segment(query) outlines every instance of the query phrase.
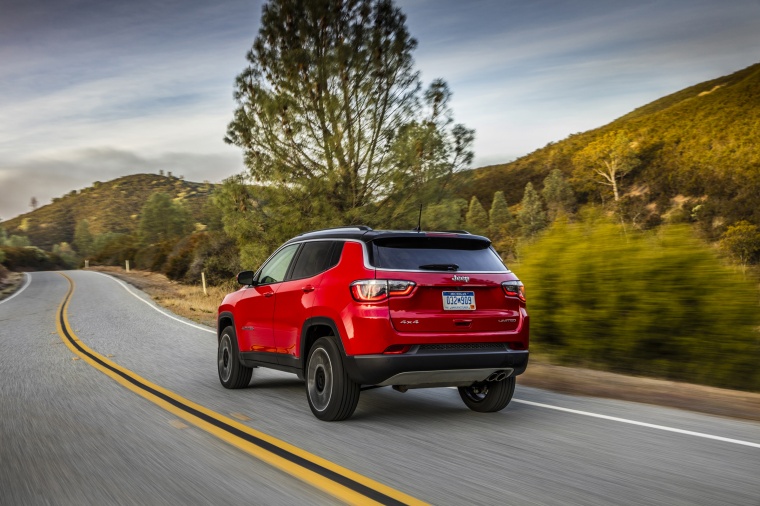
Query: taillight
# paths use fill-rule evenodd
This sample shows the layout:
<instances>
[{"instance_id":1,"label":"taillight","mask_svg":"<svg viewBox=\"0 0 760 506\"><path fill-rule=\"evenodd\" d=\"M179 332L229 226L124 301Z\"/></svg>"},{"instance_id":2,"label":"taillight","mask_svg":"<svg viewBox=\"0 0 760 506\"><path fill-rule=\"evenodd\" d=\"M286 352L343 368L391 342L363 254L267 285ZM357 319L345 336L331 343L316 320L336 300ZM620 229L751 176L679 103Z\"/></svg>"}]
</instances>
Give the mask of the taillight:
<instances>
[{"instance_id":1,"label":"taillight","mask_svg":"<svg viewBox=\"0 0 760 506\"><path fill-rule=\"evenodd\" d=\"M518 297L521 301L526 302L525 291L524 284L518 280L511 281L502 282L501 286L505 294L512 297Z\"/></svg>"},{"instance_id":2,"label":"taillight","mask_svg":"<svg viewBox=\"0 0 760 506\"><path fill-rule=\"evenodd\" d=\"M378 302L392 296L404 296L410 294L415 287L415 283L411 281L374 279L372 280L364 280L354 281L350 286L351 293L354 299L360 302Z\"/></svg>"}]
</instances>

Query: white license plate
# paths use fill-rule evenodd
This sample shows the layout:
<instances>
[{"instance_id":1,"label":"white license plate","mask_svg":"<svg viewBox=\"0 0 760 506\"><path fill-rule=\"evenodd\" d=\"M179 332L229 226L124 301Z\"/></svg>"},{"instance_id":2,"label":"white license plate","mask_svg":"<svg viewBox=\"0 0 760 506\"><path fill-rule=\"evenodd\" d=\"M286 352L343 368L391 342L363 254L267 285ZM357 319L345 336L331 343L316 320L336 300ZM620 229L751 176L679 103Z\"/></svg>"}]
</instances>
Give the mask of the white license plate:
<instances>
[{"instance_id":1,"label":"white license plate","mask_svg":"<svg viewBox=\"0 0 760 506\"><path fill-rule=\"evenodd\" d=\"M471 291L466 292L458 291L455 292L451 291L445 291L442 293L443 301L443 310L476 310L475 293Z\"/></svg>"}]
</instances>

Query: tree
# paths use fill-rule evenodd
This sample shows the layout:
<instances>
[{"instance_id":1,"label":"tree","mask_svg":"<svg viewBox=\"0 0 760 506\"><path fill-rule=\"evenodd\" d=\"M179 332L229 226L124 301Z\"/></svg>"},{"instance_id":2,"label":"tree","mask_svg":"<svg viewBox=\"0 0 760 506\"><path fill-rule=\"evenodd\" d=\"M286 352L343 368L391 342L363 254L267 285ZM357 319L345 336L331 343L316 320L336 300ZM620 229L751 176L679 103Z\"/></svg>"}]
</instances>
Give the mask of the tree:
<instances>
[{"instance_id":1,"label":"tree","mask_svg":"<svg viewBox=\"0 0 760 506\"><path fill-rule=\"evenodd\" d=\"M468 211L466 215L465 221L468 231L475 234L484 235L488 233L489 225L488 215L484 208L476 196L473 196L470 201Z\"/></svg>"},{"instance_id":2,"label":"tree","mask_svg":"<svg viewBox=\"0 0 760 506\"><path fill-rule=\"evenodd\" d=\"M236 79L235 99L238 105L224 141L243 148L245 162L254 181L277 186L287 201L319 200L318 208L304 211L324 211L339 223L372 222L383 211L385 221L398 215L392 211L408 201L442 169L453 171L471 160L472 131L458 125L452 126L446 105L450 93L442 80L435 81L422 98L418 74L413 68L412 52L417 44L407 31L404 14L389 0L369 0L305 2L301 0L273 0L263 7L261 28L247 56L249 65ZM312 214L304 214L300 222L307 227ZM426 116L423 103L429 107Z\"/></svg>"},{"instance_id":3,"label":"tree","mask_svg":"<svg viewBox=\"0 0 760 506\"><path fill-rule=\"evenodd\" d=\"M516 238L511 233L515 227L515 220L510 211L503 191L497 191L494 194L489 215L489 236L498 252L505 258L515 252Z\"/></svg>"},{"instance_id":4,"label":"tree","mask_svg":"<svg viewBox=\"0 0 760 506\"><path fill-rule=\"evenodd\" d=\"M34 210L36 210L38 206L38 200L33 196L30 201L30 207Z\"/></svg>"},{"instance_id":5,"label":"tree","mask_svg":"<svg viewBox=\"0 0 760 506\"><path fill-rule=\"evenodd\" d=\"M725 233L721 236L720 245L722 249L741 265L743 271L746 271L746 265L754 261L760 251L760 233L757 226L746 221L742 220L731 226L729 226Z\"/></svg>"},{"instance_id":6,"label":"tree","mask_svg":"<svg viewBox=\"0 0 760 506\"><path fill-rule=\"evenodd\" d=\"M573 163L576 168L576 174L583 179L590 178L600 184L611 187L615 202L620 201L619 181L627 174L639 165L640 161L637 155L634 143L629 138L624 131L607 133L599 139L590 143L573 157Z\"/></svg>"},{"instance_id":7,"label":"tree","mask_svg":"<svg viewBox=\"0 0 760 506\"><path fill-rule=\"evenodd\" d=\"M521 202L521 208L517 215L518 220L522 228L523 235L527 236L531 236L545 227L547 223L546 216L541 199L531 183L530 182L525 185L524 196Z\"/></svg>"},{"instance_id":8,"label":"tree","mask_svg":"<svg viewBox=\"0 0 760 506\"><path fill-rule=\"evenodd\" d=\"M5 245L7 246L19 248L25 247L29 247L32 245L31 242L27 236L19 235L12 235L5 240Z\"/></svg>"},{"instance_id":9,"label":"tree","mask_svg":"<svg viewBox=\"0 0 760 506\"><path fill-rule=\"evenodd\" d=\"M138 231L142 241L145 245L164 243L175 241L191 231L191 225L189 213L181 205L173 202L167 194L157 192L151 195L142 209Z\"/></svg>"},{"instance_id":10,"label":"tree","mask_svg":"<svg viewBox=\"0 0 760 506\"><path fill-rule=\"evenodd\" d=\"M89 229L89 224L87 220L80 220L77 224L75 228L73 244L79 254L86 258L94 253L94 238Z\"/></svg>"},{"instance_id":11,"label":"tree","mask_svg":"<svg viewBox=\"0 0 760 506\"><path fill-rule=\"evenodd\" d=\"M574 209L576 202L575 195L569 184L564 177L563 173L558 169L553 169L550 173L544 180L542 194L547 207L549 220L554 221L561 214L570 214Z\"/></svg>"},{"instance_id":12,"label":"tree","mask_svg":"<svg viewBox=\"0 0 760 506\"><path fill-rule=\"evenodd\" d=\"M467 201L463 199L447 199L435 204L431 204L423 207L421 225L423 230L457 230L463 228L462 223L462 215L468 207Z\"/></svg>"}]
</instances>

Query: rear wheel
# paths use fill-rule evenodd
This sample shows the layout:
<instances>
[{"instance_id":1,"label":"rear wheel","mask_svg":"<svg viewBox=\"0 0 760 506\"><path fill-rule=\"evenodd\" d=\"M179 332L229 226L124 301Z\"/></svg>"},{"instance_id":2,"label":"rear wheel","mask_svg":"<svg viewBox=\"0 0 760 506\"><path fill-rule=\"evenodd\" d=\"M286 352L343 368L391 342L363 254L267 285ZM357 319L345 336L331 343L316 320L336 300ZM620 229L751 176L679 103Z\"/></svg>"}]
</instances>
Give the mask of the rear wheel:
<instances>
[{"instance_id":1,"label":"rear wheel","mask_svg":"<svg viewBox=\"0 0 760 506\"><path fill-rule=\"evenodd\" d=\"M218 370L220 382L225 388L232 389L237 389L246 387L250 382L252 376L253 368L245 366L240 362L237 342L233 326L228 326L223 330L222 335L219 341L218 354Z\"/></svg>"},{"instance_id":2,"label":"rear wheel","mask_svg":"<svg viewBox=\"0 0 760 506\"><path fill-rule=\"evenodd\" d=\"M460 396L466 405L472 410L478 412L496 412L505 408L511 400L515 389L516 378L512 376L500 381L490 382L482 382L466 387L459 387L458 389Z\"/></svg>"},{"instance_id":3,"label":"rear wheel","mask_svg":"<svg viewBox=\"0 0 760 506\"><path fill-rule=\"evenodd\" d=\"M340 351L332 337L324 337L317 340L309 352L306 370L306 388L309 405L314 415L322 421L337 421L346 419L352 415L357 406L360 392L360 385L351 380L346 373L342 363Z\"/></svg>"}]
</instances>

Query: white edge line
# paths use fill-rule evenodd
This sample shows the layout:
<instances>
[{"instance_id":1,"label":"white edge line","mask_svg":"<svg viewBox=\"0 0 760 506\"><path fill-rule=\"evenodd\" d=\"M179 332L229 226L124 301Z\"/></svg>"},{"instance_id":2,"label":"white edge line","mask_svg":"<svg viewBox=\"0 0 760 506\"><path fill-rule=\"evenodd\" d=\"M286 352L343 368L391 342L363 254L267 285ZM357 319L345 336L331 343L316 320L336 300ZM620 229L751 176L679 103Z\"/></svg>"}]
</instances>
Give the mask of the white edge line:
<instances>
[{"instance_id":1,"label":"white edge line","mask_svg":"<svg viewBox=\"0 0 760 506\"><path fill-rule=\"evenodd\" d=\"M106 277L121 285L128 293L151 308L167 317L184 324L197 329L211 333L216 334L216 331L203 326L198 325L185 321L170 314L164 311L148 301L140 297L131 290L130 289L127 284L116 278L107 274L96 271L89 271Z\"/></svg>"},{"instance_id":2,"label":"white edge line","mask_svg":"<svg viewBox=\"0 0 760 506\"><path fill-rule=\"evenodd\" d=\"M20 294L28 287L31 282L31 274L29 273L24 273L24 276L26 280L23 286L18 290L10 296L0 301L0 304L7 302Z\"/></svg>"},{"instance_id":3,"label":"white edge line","mask_svg":"<svg viewBox=\"0 0 760 506\"><path fill-rule=\"evenodd\" d=\"M623 423L687 435L704 438L756 448L760 448L760 443L755 443L746 441L681 429L659 425L622 418L588 412L524 400L513 399L513 402L570 413Z\"/></svg>"}]
</instances>

